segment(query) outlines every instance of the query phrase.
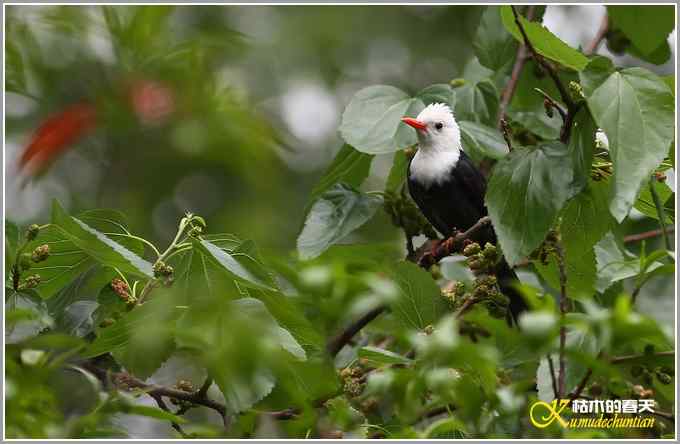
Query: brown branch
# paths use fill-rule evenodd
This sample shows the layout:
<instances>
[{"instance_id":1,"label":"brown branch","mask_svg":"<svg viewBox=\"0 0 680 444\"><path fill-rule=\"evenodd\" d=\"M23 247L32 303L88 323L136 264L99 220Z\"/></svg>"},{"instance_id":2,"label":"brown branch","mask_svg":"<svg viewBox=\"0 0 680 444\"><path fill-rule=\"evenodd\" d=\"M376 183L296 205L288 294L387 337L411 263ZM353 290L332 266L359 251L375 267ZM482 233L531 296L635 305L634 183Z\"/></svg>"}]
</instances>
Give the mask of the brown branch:
<instances>
[{"instance_id":1,"label":"brown branch","mask_svg":"<svg viewBox=\"0 0 680 444\"><path fill-rule=\"evenodd\" d=\"M640 241L660 236L664 233L661 229L656 229L650 231L629 235L624 237L624 243L631 243ZM675 226L667 226L665 230L669 233L673 233L675 230Z\"/></svg>"},{"instance_id":2,"label":"brown branch","mask_svg":"<svg viewBox=\"0 0 680 444\"><path fill-rule=\"evenodd\" d=\"M201 387L200 388L197 393L197 396L204 398L207 397L207 393L210 387L213 383L213 378L210 376L208 376Z\"/></svg>"},{"instance_id":3,"label":"brown branch","mask_svg":"<svg viewBox=\"0 0 680 444\"><path fill-rule=\"evenodd\" d=\"M554 245L558 265L560 285L560 292L559 305L561 322L560 333L559 359L558 384L558 394L560 399L564 396L565 392L566 376L566 363L565 359L566 337L566 329L564 322L568 310L567 301L567 292L566 290L567 278L564 253L559 236Z\"/></svg>"},{"instance_id":4,"label":"brown branch","mask_svg":"<svg viewBox=\"0 0 680 444\"><path fill-rule=\"evenodd\" d=\"M609 15L605 14L602 19L600 26L596 34L589 44L584 48L583 53L587 56L594 54L597 50L599 46L606 36L608 32L609 28L609 23L608 16Z\"/></svg>"},{"instance_id":5,"label":"brown branch","mask_svg":"<svg viewBox=\"0 0 680 444\"><path fill-rule=\"evenodd\" d=\"M226 430L229 426L229 418L227 414L225 405L204 396L199 396L199 391L193 392L189 392L177 389L147 383L126 372L114 372L100 368L89 361L85 361L79 365L93 374L104 383L112 382L117 388L135 389L139 389L156 400L163 397L186 401L195 404L204 406L212 409L219 413L223 421Z\"/></svg>"},{"instance_id":6,"label":"brown branch","mask_svg":"<svg viewBox=\"0 0 680 444\"><path fill-rule=\"evenodd\" d=\"M548 362L553 392L555 398L558 398L559 395L557 383L555 372L554 364L552 358L552 357L549 353L547 356L547 360Z\"/></svg>"},{"instance_id":7,"label":"brown branch","mask_svg":"<svg viewBox=\"0 0 680 444\"><path fill-rule=\"evenodd\" d=\"M163 400L161 396L155 395L150 395L156 402L159 407L163 410L169 413L172 413ZM179 424L171 420L172 427L184 438L189 437Z\"/></svg>"},{"instance_id":8,"label":"brown branch","mask_svg":"<svg viewBox=\"0 0 680 444\"><path fill-rule=\"evenodd\" d=\"M353 336L369 323L376 318L387 309L387 305L382 305L373 309L349 325L329 341L326 348L328 352L331 356L335 356L345 345L349 343Z\"/></svg>"},{"instance_id":9,"label":"brown branch","mask_svg":"<svg viewBox=\"0 0 680 444\"><path fill-rule=\"evenodd\" d=\"M465 241L474 239L475 235L492 223L489 215L481 218L471 227L466 231L461 233L459 232L452 236L444 240L439 242L428 252L424 254L419 258L418 263L423 268L428 269L433 265L445 257L457 252L461 252L465 245Z\"/></svg>"},{"instance_id":10,"label":"brown branch","mask_svg":"<svg viewBox=\"0 0 680 444\"><path fill-rule=\"evenodd\" d=\"M570 401L572 401L580 397L582 392L584 389L589 379L593 372L593 368L589 368L584 376L581 380L578 385L574 391L570 396Z\"/></svg>"},{"instance_id":11,"label":"brown branch","mask_svg":"<svg viewBox=\"0 0 680 444\"><path fill-rule=\"evenodd\" d=\"M522 36L525 46L527 47L533 58L544 71L550 76L559 92L562 100L565 104L567 108L567 115L560 134L560 139L563 143L567 143L570 135L576 113L580 110L581 103L575 103L569 92L560 79L556 68L538 53L532 44L520 20L520 17L515 6L510 6L515 19L515 22Z\"/></svg>"},{"instance_id":12,"label":"brown branch","mask_svg":"<svg viewBox=\"0 0 680 444\"><path fill-rule=\"evenodd\" d=\"M517 50L514 64L512 69L510 78L502 93L497 116L497 127L500 131L502 127L502 121L505 117L506 110L510 103L517 87L518 81L524 66L529 57L525 44L520 43ZM532 21L536 6L532 5L528 7L526 12L527 20Z\"/></svg>"}]
</instances>

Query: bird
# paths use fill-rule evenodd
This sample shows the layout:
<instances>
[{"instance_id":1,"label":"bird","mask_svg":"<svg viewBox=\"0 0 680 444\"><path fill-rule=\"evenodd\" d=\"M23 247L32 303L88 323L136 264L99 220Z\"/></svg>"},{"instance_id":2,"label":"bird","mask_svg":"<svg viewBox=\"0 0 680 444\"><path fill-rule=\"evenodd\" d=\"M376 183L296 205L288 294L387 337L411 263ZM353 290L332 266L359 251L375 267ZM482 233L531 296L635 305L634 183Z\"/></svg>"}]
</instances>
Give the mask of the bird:
<instances>
[{"instance_id":1,"label":"bird","mask_svg":"<svg viewBox=\"0 0 680 444\"><path fill-rule=\"evenodd\" d=\"M486 181L485 177L465 152L461 143L460 129L452 111L448 105L440 103L432 103L423 109L416 118L402 117L402 121L416 130L418 143L417 150L407 166L407 186L412 199L429 222L446 238L458 230L466 231L488 214L484 199L486 190ZM519 314L528 308L516 285L519 281L517 275L503 257L496 266L495 273L501 292L509 297L509 322L517 324ZM492 225L488 225L477 232L473 240L483 246L487 242L496 245L497 237Z\"/></svg>"}]
</instances>

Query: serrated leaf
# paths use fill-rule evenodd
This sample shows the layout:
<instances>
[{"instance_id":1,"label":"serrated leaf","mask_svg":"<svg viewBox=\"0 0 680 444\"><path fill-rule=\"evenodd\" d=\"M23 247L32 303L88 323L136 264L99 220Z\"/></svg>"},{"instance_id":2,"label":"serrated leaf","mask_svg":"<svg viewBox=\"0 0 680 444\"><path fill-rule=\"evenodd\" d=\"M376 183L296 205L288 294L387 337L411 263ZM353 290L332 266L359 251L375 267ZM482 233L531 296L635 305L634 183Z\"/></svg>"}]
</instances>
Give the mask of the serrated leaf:
<instances>
[{"instance_id":1,"label":"serrated leaf","mask_svg":"<svg viewBox=\"0 0 680 444\"><path fill-rule=\"evenodd\" d=\"M562 41L546 28L539 23L529 21L519 13L519 20L526 33L529 40L536 51L543 56L556 62L568 68L579 71L585 68L588 63L588 58L584 56L581 52L571 47ZM522 34L515 21L513 13L510 6L501 6L501 16L503 24L508 31L520 42L524 41Z\"/></svg>"},{"instance_id":2,"label":"serrated leaf","mask_svg":"<svg viewBox=\"0 0 680 444\"><path fill-rule=\"evenodd\" d=\"M509 150L505 141L500 133L494 128L474 122L464 121L460 121L459 124L464 150L471 155L473 159L481 159L485 158L499 159L508 154Z\"/></svg>"},{"instance_id":3,"label":"serrated leaf","mask_svg":"<svg viewBox=\"0 0 680 444\"><path fill-rule=\"evenodd\" d=\"M573 161L565 145L558 142L550 142L535 148L518 147L495 165L486 193L486 204L505 256L510 265L515 264L540 245L558 213L569 198L573 196L573 191L570 187L573 181Z\"/></svg>"},{"instance_id":4,"label":"serrated leaf","mask_svg":"<svg viewBox=\"0 0 680 444\"><path fill-rule=\"evenodd\" d=\"M662 43L666 42L668 36L673 30L675 26L675 14L673 6L669 5L652 5L638 6L616 5L607 5L607 12L614 28L620 29L631 41L634 46L644 54L648 55L654 52Z\"/></svg>"},{"instance_id":5,"label":"serrated leaf","mask_svg":"<svg viewBox=\"0 0 680 444\"><path fill-rule=\"evenodd\" d=\"M365 153L376 154L391 152L405 148L416 143L416 134L400 121L406 115L414 117L423 109L424 105L419 99L412 97L395 87L383 85L375 85L363 89L356 93L344 111L340 128L340 132L343 138L348 144Z\"/></svg>"},{"instance_id":6,"label":"serrated leaf","mask_svg":"<svg viewBox=\"0 0 680 444\"><path fill-rule=\"evenodd\" d=\"M664 221L667 222L674 223L674 201L672 198L674 193L668 185L664 182L652 181L652 185L655 189L663 206ZM633 207L647 216L658 220L659 217L649 186L642 186L640 193Z\"/></svg>"},{"instance_id":7,"label":"serrated leaf","mask_svg":"<svg viewBox=\"0 0 680 444\"><path fill-rule=\"evenodd\" d=\"M434 325L447 310L447 306L439 288L428 272L412 263L401 261L390 268L389 275L399 287L399 294L395 301L390 302L390 306L394 315L403 327L412 329L421 330L430 325Z\"/></svg>"},{"instance_id":8,"label":"serrated leaf","mask_svg":"<svg viewBox=\"0 0 680 444\"><path fill-rule=\"evenodd\" d=\"M408 364L412 362L412 360L394 352L376 347L370 346L366 346L359 349L358 353L358 357L368 360L372 363L380 365L403 364Z\"/></svg>"},{"instance_id":9,"label":"serrated leaf","mask_svg":"<svg viewBox=\"0 0 680 444\"><path fill-rule=\"evenodd\" d=\"M517 49L518 43L507 31L504 27L501 18L499 6L487 6L481 18L473 44L474 51L477 58L482 65L494 71L506 69L511 64L515 57Z\"/></svg>"},{"instance_id":10,"label":"serrated leaf","mask_svg":"<svg viewBox=\"0 0 680 444\"><path fill-rule=\"evenodd\" d=\"M121 244L77 218L68 215L55 199L53 204L52 215L52 221L71 242L90 256L104 265L114 267L137 276L153 278L153 270L151 264Z\"/></svg>"},{"instance_id":11,"label":"serrated leaf","mask_svg":"<svg viewBox=\"0 0 680 444\"><path fill-rule=\"evenodd\" d=\"M358 188L368 176L373 155L358 151L348 144L344 144L322 176L313 189L310 196L310 201L314 201L317 198L325 191L337 183L342 182Z\"/></svg>"},{"instance_id":12,"label":"serrated leaf","mask_svg":"<svg viewBox=\"0 0 680 444\"><path fill-rule=\"evenodd\" d=\"M325 192L321 196L313 205L308 215L303 228L297 240L297 249L302 259L311 259L318 256L330 246L341 240L372 218L382 201L381 197L365 194L345 184L337 184Z\"/></svg>"},{"instance_id":13,"label":"serrated leaf","mask_svg":"<svg viewBox=\"0 0 680 444\"><path fill-rule=\"evenodd\" d=\"M455 115L456 119L460 121L464 120L484 124L490 126L495 126L499 101L499 94L494 84L489 79L485 79L475 82L467 82L461 87L456 89L456 98Z\"/></svg>"}]
</instances>

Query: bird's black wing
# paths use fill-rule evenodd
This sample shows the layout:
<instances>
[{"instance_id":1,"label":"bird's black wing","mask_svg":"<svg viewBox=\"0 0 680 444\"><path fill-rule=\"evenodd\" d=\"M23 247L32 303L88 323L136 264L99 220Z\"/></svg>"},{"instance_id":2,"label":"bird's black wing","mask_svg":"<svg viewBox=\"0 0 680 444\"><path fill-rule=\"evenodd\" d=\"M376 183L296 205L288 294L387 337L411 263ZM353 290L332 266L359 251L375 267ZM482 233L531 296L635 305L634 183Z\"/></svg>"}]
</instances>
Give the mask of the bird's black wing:
<instances>
[{"instance_id":1,"label":"bird's black wing","mask_svg":"<svg viewBox=\"0 0 680 444\"><path fill-rule=\"evenodd\" d=\"M476 209L480 218L488 214L484 201L486 189L486 179L465 153L461 150L459 159L453 171L456 180L456 184L459 189L461 194L466 196L467 203Z\"/></svg>"}]
</instances>

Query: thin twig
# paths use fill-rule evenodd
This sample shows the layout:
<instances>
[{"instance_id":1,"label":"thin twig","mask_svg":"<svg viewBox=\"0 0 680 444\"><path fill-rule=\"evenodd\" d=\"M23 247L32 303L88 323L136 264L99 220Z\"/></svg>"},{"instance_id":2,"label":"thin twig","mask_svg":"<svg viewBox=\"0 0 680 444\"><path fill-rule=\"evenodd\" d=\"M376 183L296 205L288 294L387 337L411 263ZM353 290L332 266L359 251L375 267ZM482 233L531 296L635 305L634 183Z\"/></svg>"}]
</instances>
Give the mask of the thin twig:
<instances>
[{"instance_id":1,"label":"thin twig","mask_svg":"<svg viewBox=\"0 0 680 444\"><path fill-rule=\"evenodd\" d=\"M649 185L650 191L657 213L660 227L663 237L666 249L670 251L672 247L670 241L666 228L665 219L665 213L663 205L657 192L654 186L654 183L657 179L653 177L650 181Z\"/></svg>"},{"instance_id":2,"label":"thin twig","mask_svg":"<svg viewBox=\"0 0 680 444\"><path fill-rule=\"evenodd\" d=\"M505 117L506 110L510 103L517 87L518 81L524 66L528 58L528 54L525 44L520 43L517 50L514 64L512 69L510 78L502 93L499 105L497 119L497 127L499 130L503 127L501 122ZM526 14L527 20L532 21L536 6L532 5L527 8Z\"/></svg>"},{"instance_id":3,"label":"thin twig","mask_svg":"<svg viewBox=\"0 0 680 444\"><path fill-rule=\"evenodd\" d=\"M564 251L561 244L561 239L558 238L554 245L559 273L560 287L560 293L559 304L561 324L560 331L559 363L558 382L558 392L560 400L564 396L565 392L566 374L565 347L566 349L566 329L564 322L568 310L567 303L567 289L566 291L567 279Z\"/></svg>"},{"instance_id":4,"label":"thin twig","mask_svg":"<svg viewBox=\"0 0 680 444\"><path fill-rule=\"evenodd\" d=\"M609 15L605 14L602 19L600 26L596 34L589 44L584 48L583 53L588 56L594 54L597 50L599 46L606 36L609 28L609 23L608 16Z\"/></svg>"},{"instance_id":5,"label":"thin twig","mask_svg":"<svg viewBox=\"0 0 680 444\"><path fill-rule=\"evenodd\" d=\"M559 395L557 383L555 372L554 364L552 358L553 357L549 354L548 353L547 358L549 368L553 393L555 398L558 398Z\"/></svg>"},{"instance_id":6,"label":"thin twig","mask_svg":"<svg viewBox=\"0 0 680 444\"><path fill-rule=\"evenodd\" d=\"M580 396L593 372L592 368L589 368L584 376L581 380L576 388L569 398L572 401L580 397Z\"/></svg>"},{"instance_id":7,"label":"thin twig","mask_svg":"<svg viewBox=\"0 0 680 444\"><path fill-rule=\"evenodd\" d=\"M205 398L207 395L208 389L209 389L213 382L213 378L209 375L208 375L202 386L200 388L197 393L197 396Z\"/></svg>"},{"instance_id":8,"label":"thin twig","mask_svg":"<svg viewBox=\"0 0 680 444\"><path fill-rule=\"evenodd\" d=\"M626 236L623 238L624 243L631 243L640 241L656 237L663 235L663 231L660 229L653 230ZM666 232L671 233L675 231L674 226L666 227Z\"/></svg>"},{"instance_id":9,"label":"thin twig","mask_svg":"<svg viewBox=\"0 0 680 444\"><path fill-rule=\"evenodd\" d=\"M159 407L160 408L168 413L172 413L163 400L161 396L157 395L150 395L156 402ZM177 422L171 421L172 426L184 439L190 436L185 433L181 426Z\"/></svg>"},{"instance_id":10,"label":"thin twig","mask_svg":"<svg viewBox=\"0 0 680 444\"><path fill-rule=\"evenodd\" d=\"M353 337L356 334L364 327L382 313L387 310L387 305L382 305L373 309L349 325L329 341L326 348L328 352L331 356L335 356Z\"/></svg>"},{"instance_id":11,"label":"thin twig","mask_svg":"<svg viewBox=\"0 0 680 444\"><path fill-rule=\"evenodd\" d=\"M467 231L460 233L460 232L440 242L429 252L425 254L419 259L418 264L422 267L428 269L434 264L453 253L462 251L464 247L465 241L474 239L479 232L492 223L489 215L481 218L471 227Z\"/></svg>"}]
</instances>

